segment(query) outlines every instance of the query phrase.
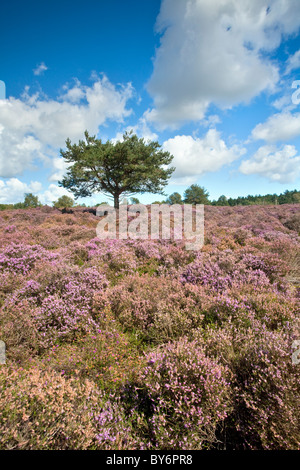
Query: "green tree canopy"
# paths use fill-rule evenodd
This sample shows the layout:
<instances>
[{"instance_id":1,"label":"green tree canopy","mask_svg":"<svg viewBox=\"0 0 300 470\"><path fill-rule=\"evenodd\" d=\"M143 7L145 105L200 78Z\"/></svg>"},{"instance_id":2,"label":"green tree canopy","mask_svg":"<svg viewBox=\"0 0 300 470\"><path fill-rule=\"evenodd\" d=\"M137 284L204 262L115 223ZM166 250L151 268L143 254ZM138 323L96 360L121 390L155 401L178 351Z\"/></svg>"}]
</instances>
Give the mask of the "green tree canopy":
<instances>
[{"instance_id":1,"label":"green tree canopy","mask_svg":"<svg viewBox=\"0 0 300 470\"><path fill-rule=\"evenodd\" d=\"M208 191L203 187L201 187L196 184L194 184L185 190L184 195L184 203L191 204L210 204L209 198L208 200L209 195Z\"/></svg>"},{"instance_id":2,"label":"green tree canopy","mask_svg":"<svg viewBox=\"0 0 300 470\"><path fill-rule=\"evenodd\" d=\"M131 197L130 199L130 203L133 204L140 204L140 203L139 199L135 197Z\"/></svg>"},{"instance_id":3,"label":"green tree canopy","mask_svg":"<svg viewBox=\"0 0 300 470\"><path fill-rule=\"evenodd\" d=\"M217 206L225 206L229 205L227 197L225 195L221 195L218 199L216 203Z\"/></svg>"},{"instance_id":4,"label":"green tree canopy","mask_svg":"<svg viewBox=\"0 0 300 470\"><path fill-rule=\"evenodd\" d=\"M26 208L35 208L41 206L41 204L38 198L38 196L36 196L31 193L25 193L24 198L23 207Z\"/></svg>"},{"instance_id":5,"label":"green tree canopy","mask_svg":"<svg viewBox=\"0 0 300 470\"><path fill-rule=\"evenodd\" d=\"M74 199L66 195L62 195L58 200L53 202L53 207L58 208L64 208L73 207L74 205Z\"/></svg>"},{"instance_id":6,"label":"green tree canopy","mask_svg":"<svg viewBox=\"0 0 300 470\"><path fill-rule=\"evenodd\" d=\"M103 202L95 204L95 207L99 207L101 205L109 205L109 203L104 201Z\"/></svg>"},{"instance_id":7,"label":"green tree canopy","mask_svg":"<svg viewBox=\"0 0 300 470\"><path fill-rule=\"evenodd\" d=\"M177 192L173 192L166 200L166 203L171 205L176 204L181 204L183 203L181 195Z\"/></svg>"},{"instance_id":8,"label":"green tree canopy","mask_svg":"<svg viewBox=\"0 0 300 470\"><path fill-rule=\"evenodd\" d=\"M66 142L66 151L61 150L61 155L70 165L65 176L58 184L73 192L75 198L90 196L95 192L101 192L114 199L114 207L118 209L120 196L124 197L139 193L149 192L163 194L163 190L175 168L169 166L174 157L168 152L162 151L158 142L151 141L147 143L131 132L123 134L123 141L112 142L108 141L104 143L99 139L90 136L86 130L84 140L80 140L78 144L71 144L70 138Z\"/></svg>"}]
</instances>

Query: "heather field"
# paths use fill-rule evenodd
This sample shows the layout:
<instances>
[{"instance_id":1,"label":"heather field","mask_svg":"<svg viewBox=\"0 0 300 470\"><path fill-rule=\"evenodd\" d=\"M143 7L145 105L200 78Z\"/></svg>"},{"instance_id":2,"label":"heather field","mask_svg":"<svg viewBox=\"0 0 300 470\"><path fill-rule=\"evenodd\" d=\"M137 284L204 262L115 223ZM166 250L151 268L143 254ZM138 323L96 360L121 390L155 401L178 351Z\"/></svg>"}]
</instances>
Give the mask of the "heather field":
<instances>
[{"instance_id":1,"label":"heather field","mask_svg":"<svg viewBox=\"0 0 300 470\"><path fill-rule=\"evenodd\" d=\"M205 243L200 252L187 251L182 241L120 240L99 240L96 236L97 216L78 208L68 215L47 206L34 209L8 210L0 212L0 339L6 343L6 364L0 365L0 449L96 449L261 450L279 450L300 449L300 365L292 361L293 342L300 339L299 317L300 301L300 204L273 206L205 207Z\"/></svg>"}]
</instances>

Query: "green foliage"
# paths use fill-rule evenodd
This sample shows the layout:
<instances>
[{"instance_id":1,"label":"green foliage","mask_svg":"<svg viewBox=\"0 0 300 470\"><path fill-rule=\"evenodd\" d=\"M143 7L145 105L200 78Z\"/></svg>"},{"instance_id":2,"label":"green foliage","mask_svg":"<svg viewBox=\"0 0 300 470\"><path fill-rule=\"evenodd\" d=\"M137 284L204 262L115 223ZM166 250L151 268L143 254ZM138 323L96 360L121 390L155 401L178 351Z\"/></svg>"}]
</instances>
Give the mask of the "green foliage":
<instances>
[{"instance_id":1,"label":"green foliage","mask_svg":"<svg viewBox=\"0 0 300 470\"><path fill-rule=\"evenodd\" d=\"M218 206L228 206L229 204L226 196L225 195L221 195L217 201L216 204Z\"/></svg>"},{"instance_id":2,"label":"green foliage","mask_svg":"<svg viewBox=\"0 0 300 470\"><path fill-rule=\"evenodd\" d=\"M184 202L188 204L208 204L210 203L208 198L209 194L207 190L203 187L201 187L196 184L192 185L184 191Z\"/></svg>"},{"instance_id":3,"label":"green foliage","mask_svg":"<svg viewBox=\"0 0 300 470\"><path fill-rule=\"evenodd\" d=\"M58 200L53 202L53 207L58 208L62 208L73 207L74 205L74 200L70 197L66 195L62 195Z\"/></svg>"},{"instance_id":4,"label":"green foliage","mask_svg":"<svg viewBox=\"0 0 300 470\"><path fill-rule=\"evenodd\" d=\"M172 205L177 204L181 204L183 203L181 195L177 192L173 192L166 200L166 203Z\"/></svg>"},{"instance_id":5,"label":"green foliage","mask_svg":"<svg viewBox=\"0 0 300 470\"><path fill-rule=\"evenodd\" d=\"M94 206L97 207L98 207L102 205L109 205L109 203L107 202L100 202L102 203L98 203Z\"/></svg>"},{"instance_id":6,"label":"green foliage","mask_svg":"<svg viewBox=\"0 0 300 470\"><path fill-rule=\"evenodd\" d=\"M3 211L1 210L6 210L13 209L14 207L14 205L12 204L0 204L0 210Z\"/></svg>"},{"instance_id":7,"label":"green foliage","mask_svg":"<svg viewBox=\"0 0 300 470\"><path fill-rule=\"evenodd\" d=\"M41 206L41 204L38 198L38 196L35 196L31 193L25 193L24 201L23 206L25 208L33 208Z\"/></svg>"},{"instance_id":8,"label":"green foliage","mask_svg":"<svg viewBox=\"0 0 300 470\"><path fill-rule=\"evenodd\" d=\"M130 203L133 204L140 204L140 203L139 199L135 197L131 197L130 199Z\"/></svg>"},{"instance_id":9,"label":"green foliage","mask_svg":"<svg viewBox=\"0 0 300 470\"><path fill-rule=\"evenodd\" d=\"M20 202L17 203L13 205L12 206L13 209L23 209L25 208L24 203Z\"/></svg>"},{"instance_id":10,"label":"green foliage","mask_svg":"<svg viewBox=\"0 0 300 470\"><path fill-rule=\"evenodd\" d=\"M80 140L78 144L71 144L70 138L66 142L67 151L60 150L62 157L71 164L65 176L58 184L73 192L75 198L90 196L96 191L101 192L114 199L114 207L118 209L120 196L124 197L136 193L163 193L163 189L167 184L169 178L173 172L174 168L163 169L172 162L173 156L168 152L162 151L158 142L151 142L145 143L144 139L139 139L135 134L126 132L123 136L123 141L118 141L114 144L110 141L104 143L99 139L90 136L86 130L85 135L85 141Z\"/></svg>"},{"instance_id":11,"label":"green foliage","mask_svg":"<svg viewBox=\"0 0 300 470\"><path fill-rule=\"evenodd\" d=\"M230 206L243 205L269 205L294 204L300 202L300 191L294 190L290 191L286 190L285 192L279 195L275 194L267 194L263 196L259 195L254 196L250 195L244 197L230 198L228 199L228 203ZM219 204L215 201L211 204L216 205L226 205L224 204Z\"/></svg>"}]
</instances>

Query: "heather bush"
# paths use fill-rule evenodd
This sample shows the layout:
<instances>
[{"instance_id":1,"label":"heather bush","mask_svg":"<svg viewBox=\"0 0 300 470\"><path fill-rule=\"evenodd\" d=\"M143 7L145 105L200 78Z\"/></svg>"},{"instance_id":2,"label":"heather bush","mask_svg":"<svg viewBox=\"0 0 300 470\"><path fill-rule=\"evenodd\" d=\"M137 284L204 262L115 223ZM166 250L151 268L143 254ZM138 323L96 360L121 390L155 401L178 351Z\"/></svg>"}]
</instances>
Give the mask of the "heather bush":
<instances>
[{"instance_id":1,"label":"heather bush","mask_svg":"<svg viewBox=\"0 0 300 470\"><path fill-rule=\"evenodd\" d=\"M237 251L228 250L222 251L214 250L213 252L207 253L200 252L192 263L190 263L182 273L181 277L182 283L188 283L204 285L217 292L231 289L232 287L250 284L255 288L264 287L273 290L284 289L285 285L283 278L288 271L288 266L275 255L271 256L260 253L260 255L254 254L243 250Z\"/></svg>"},{"instance_id":2,"label":"heather bush","mask_svg":"<svg viewBox=\"0 0 300 470\"><path fill-rule=\"evenodd\" d=\"M283 223L284 226L291 230L298 232L299 235L300 233L300 217L299 213L294 215L288 219Z\"/></svg>"},{"instance_id":3,"label":"heather bush","mask_svg":"<svg viewBox=\"0 0 300 470\"><path fill-rule=\"evenodd\" d=\"M147 408L150 440L152 447L160 449L203 449L210 448L216 439L215 433L218 423L222 422L230 412L230 374L227 367L220 365L217 361L206 356L202 345L195 341L190 341L183 336L178 341L164 345L149 353L146 358L147 364L140 372L138 380L138 386L141 391L142 403L147 403ZM140 412L143 408L139 405Z\"/></svg>"},{"instance_id":4,"label":"heather bush","mask_svg":"<svg viewBox=\"0 0 300 470\"><path fill-rule=\"evenodd\" d=\"M7 324L11 324L12 318L19 314L18 324L21 326L24 320L24 327L28 321L38 336L39 349L47 348L52 345L58 340L65 341L72 341L79 333L90 331L97 328L98 324L93 317L93 297L95 293L104 289L107 284L105 276L94 268L88 268L84 270L74 267L51 266L50 270L48 264L48 270L42 271L36 276L36 280L29 279L22 288L14 292L6 301L3 306L3 314ZM4 340L10 342L14 332L4 326Z\"/></svg>"},{"instance_id":5,"label":"heather bush","mask_svg":"<svg viewBox=\"0 0 300 470\"><path fill-rule=\"evenodd\" d=\"M294 322L299 314L299 302L296 297L280 292L275 293L273 292L266 292L262 290L253 290L247 293L245 302L249 309L254 312L255 318L260 320L264 324L271 330L276 330Z\"/></svg>"},{"instance_id":6,"label":"heather bush","mask_svg":"<svg viewBox=\"0 0 300 470\"><path fill-rule=\"evenodd\" d=\"M81 242L76 240L71 242L65 247L60 250L60 256L64 259L65 263L80 266L86 265L88 260L89 260L89 252L84 243Z\"/></svg>"},{"instance_id":7,"label":"heather bush","mask_svg":"<svg viewBox=\"0 0 300 470\"><path fill-rule=\"evenodd\" d=\"M12 308L2 308L0 311L0 337L6 344L6 352L7 360L15 362L24 365L40 351L40 344L38 330L37 330L34 316L34 312L28 302L26 300Z\"/></svg>"},{"instance_id":8,"label":"heather bush","mask_svg":"<svg viewBox=\"0 0 300 470\"><path fill-rule=\"evenodd\" d=\"M108 301L112 312L120 324L127 330L136 331L142 339L146 341L163 342L180 336L189 332L191 328L197 327L201 324L203 317L200 310L200 304L201 298L196 289L183 286L179 281L161 277L153 277L146 275L134 275L128 276L121 282L107 292Z\"/></svg>"},{"instance_id":9,"label":"heather bush","mask_svg":"<svg viewBox=\"0 0 300 470\"><path fill-rule=\"evenodd\" d=\"M11 244L3 248L0 253L0 269L4 271L8 271L16 274L20 273L25 275L32 269L37 261L42 260L47 260L51 261L56 259L57 255L46 250L39 245L28 245L15 243L11 243Z\"/></svg>"},{"instance_id":10,"label":"heather bush","mask_svg":"<svg viewBox=\"0 0 300 470\"><path fill-rule=\"evenodd\" d=\"M234 449L278 450L289 449L300 450L300 433L299 394L300 374L299 367L291 363L291 329L271 331L255 319L248 328L241 322L237 325L226 324L224 328L207 332L205 341L207 354L219 360L223 365L228 367L233 375L231 383L231 390L234 395L232 401L233 409L219 429L218 437L221 443L219 448Z\"/></svg>"},{"instance_id":11,"label":"heather bush","mask_svg":"<svg viewBox=\"0 0 300 470\"><path fill-rule=\"evenodd\" d=\"M139 444L134 436L129 422L118 399L108 398L95 387L94 383L87 380L83 381L74 377L67 380L61 375L51 370L41 370L34 368L28 370L20 369L2 368L0 372L0 405L1 409L0 422L0 450L51 450L58 449L62 450L109 449L129 449L136 448Z\"/></svg>"},{"instance_id":12,"label":"heather bush","mask_svg":"<svg viewBox=\"0 0 300 470\"><path fill-rule=\"evenodd\" d=\"M91 379L102 389L109 390L116 389L129 380L133 380L144 361L138 344L134 338L119 331L110 324L110 328L105 329L101 328L90 334L83 335L70 344L64 343L55 345L48 350L42 357L38 359L38 364L43 367L47 366L62 373L65 377L74 376Z\"/></svg>"},{"instance_id":13,"label":"heather bush","mask_svg":"<svg viewBox=\"0 0 300 470\"><path fill-rule=\"evenodd\" d=\"M89 241L86 245L91 266L99 266L104 269L108 277L113 281L129 273L132 273L137 267L137 261L133 249L122 240L100 240L97 238Z\"/></svg>"}]
</instances>

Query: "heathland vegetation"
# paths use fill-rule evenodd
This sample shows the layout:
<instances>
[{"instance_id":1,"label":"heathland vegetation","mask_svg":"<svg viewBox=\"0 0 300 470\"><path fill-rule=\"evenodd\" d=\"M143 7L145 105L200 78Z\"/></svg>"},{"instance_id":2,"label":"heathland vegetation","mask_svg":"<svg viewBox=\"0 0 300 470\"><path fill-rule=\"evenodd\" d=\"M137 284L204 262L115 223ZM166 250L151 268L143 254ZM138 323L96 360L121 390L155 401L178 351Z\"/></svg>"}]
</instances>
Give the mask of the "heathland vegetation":
<instances>
[{"instance_id":1,"label":"heathland vegetation","mask_svg":"<svg viewBox=\"0 0 300 470\"><path fill-rule=\"evenodd\" d=\"M237 207L205 205L205 243L201 251L186 251L183 241L161 240L99 240L96 236L97 216L80 209L71 214L63 214L60 209L42 206L2 211L0 215L0 339L6 343L6 364L0 365L0 449L300 449L299 413L300 369L293 345L299 338L300 275L300 207L298 203L277 205Z\"/></svg>"}]
</instances>

